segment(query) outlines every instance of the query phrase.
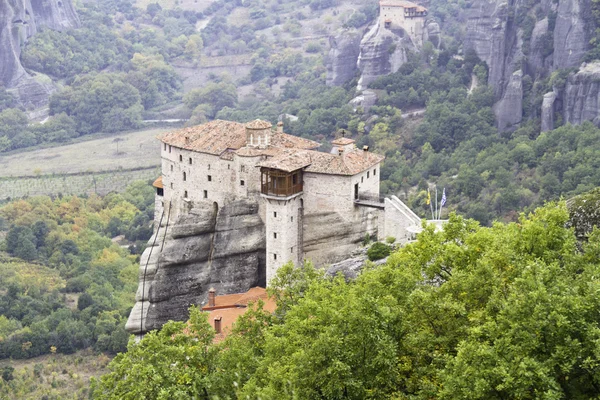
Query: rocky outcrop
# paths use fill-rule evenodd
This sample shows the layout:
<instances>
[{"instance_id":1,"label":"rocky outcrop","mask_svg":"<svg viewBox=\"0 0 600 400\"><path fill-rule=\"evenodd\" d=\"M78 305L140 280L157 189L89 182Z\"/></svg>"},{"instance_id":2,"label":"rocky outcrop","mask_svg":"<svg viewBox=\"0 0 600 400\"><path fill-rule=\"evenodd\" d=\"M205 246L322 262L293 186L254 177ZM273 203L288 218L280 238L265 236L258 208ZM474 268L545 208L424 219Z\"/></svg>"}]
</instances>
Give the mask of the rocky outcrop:
<instances>
[{"instance_id":1,"label":"rocky outcrop","mask_svg":"<svg viewBox=\"0 0 600 400\"><path fill-rule=\"evenodd\" d=\"M557 97L555 92L549 92L544 95L542 104L541 115L541 132L549 131L554 129L554 120L555 116L554 111L554 105Z\"/></svg>"},{"instance_id":2,"label":"rocky outcrop","mask_svg":"<svg viewBox=\"0 0 600 400\"><path fill-rule=\"evenodd\" d=\"M508 85L501 99L494 105L493 109L496 117L497 125L499 132L503 132L514 131L518 126L522 119L522 107L523 91L522 80L523 74L520 70L513 73L511 77Z\"/></svg>"},{"instance_id":3,"label":"rocky outcrop","mask_svg":"<svg viewBox=\"0 0 600 400\"><path fill-rule=\"evenodd\" d=\"M258 213L258 203L247 200L241 200L228 204L220 210L210 203L195 204L191 210L166 226L166 217L141 258L140 271L140 282L136 298L136 303L130 314L126 327L131 333L140 333L159 328L169 320L182 321L188 319L188 308L192 305L203 304L207 298L208 290L213 286L220 294L242 293L253 287L265 285L265 227Z\"/></svg>"},{"instance_id":4,"label":"rocky outcrop","mask_svg":"<svg viewBox=\"0 0 600 400\"><path fill-rule=\"evenodd\" d=\"M46 104L52 88L51 83L40 78L33 77L26 72L20 62L21 48L28 39L44 27L57 30L69 29L79 26L79 21L71 0L0 0L0 82L6 87L14 91L19 101L24 107L33 108Z\"/></svg>"},{"instance_id":5,"label":"rocky outcrop","mask_svg":"<svg viewBox=\"0 0 600 400\"><path fill-rule=\"evenodd\" d=\"M589 43L594 31L590 18L592 13L590 0L560 0L558 6L555 31L554 32L554 61L553 65L554 69L564 68L576 66L580 64L582 57L589 48Z\"/></svg>"},{"instance_id":6,"label":"rocky outcrop","mask_svg":"<svg viewBox=\"0 0 600 400\"><path fill-rule=\"evenodd\" d=\"M329 40L330 44L330 49L326 63L327 73L326 84L329 86L341 86L355 76L358 70L357 66L357 62L360 51L360 43L362 38L362 34L355 30L346 30L336 36L332 36Z\"/></svg>"},{"instance_id":7,"label":"rocky outcrop","mask_svg":"<svg viewBox=\"0 0 600 400\"><path fill-rule=\"evenodd\" d=\"M495 107L500 132L513 130L520 122L519 112L512 110L523 103L516 98L523 88L512 72L520 70L534 81L549 76L554 70L578 66L588 50L595 28L591 10L591 0L539 0L525 4L516 0L475 0L469 10L464 46L466 51L473 50L489 67L488 83L494 87L497 103ZM590 110L578 109L576 105L570 112L574 122L581 119L576 115L582 115L583 120L591 116ZM545 129L554 125L550 121L549 97L542 111ZM524 28L533 25L530 36ZM536 117L540 115L538 111L532 115ZM558 101L562 95L557 93Z\"/></svg>"},{"instance_id":8,"label":"rocky outcrop","mask_svg":"<svg viewBox=\"0 0 600 400\"><path fill-rule=\"evenodd\" d=\"M580 124L585 121L592 121L598 126L600 126L600 61L584 64L577 73L573 73L568 76L563 95L562 97L564 121L575 125Z\"/></svg>"},{"instance_id":9,"label":"rocky outcrop","mask_svg":"<svg viewBox=\"0 0 600 400\"><path fill-rule=\"evenodd\" d=\"M360 54L358 60L358 67L361 71L361 75L358 84L357 89L362 90L366 89L370 83L374 81L377 77L395 72L399 69L401 65L407 61L408 51L416 49L409 36L401 29L382 29L379 24L375 24L363 38L360 44Z\"/></svg>"}]
</instances>

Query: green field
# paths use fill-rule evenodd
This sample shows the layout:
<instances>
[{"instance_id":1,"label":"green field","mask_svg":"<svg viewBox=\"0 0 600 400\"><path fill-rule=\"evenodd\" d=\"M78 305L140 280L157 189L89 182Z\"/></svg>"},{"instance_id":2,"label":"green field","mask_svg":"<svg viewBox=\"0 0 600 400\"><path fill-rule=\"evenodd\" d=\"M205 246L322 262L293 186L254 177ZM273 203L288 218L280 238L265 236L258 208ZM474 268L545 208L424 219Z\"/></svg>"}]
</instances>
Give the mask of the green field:
<instances>
[{"instance_id":1,"label":"green field","mask_svg":"<svg viewBox=\"0 0 600 400\"><path fill-rule=\"evenodd\" d=\"M122 191L131 181L152 179L160 173L160 148L156 135L173 128L154 128L107 137L102 137L82 142L0 156L0 200L4 200L36 195L83 194L97 193L102 195L114 191Z\"/></svg>"}]
</instances>

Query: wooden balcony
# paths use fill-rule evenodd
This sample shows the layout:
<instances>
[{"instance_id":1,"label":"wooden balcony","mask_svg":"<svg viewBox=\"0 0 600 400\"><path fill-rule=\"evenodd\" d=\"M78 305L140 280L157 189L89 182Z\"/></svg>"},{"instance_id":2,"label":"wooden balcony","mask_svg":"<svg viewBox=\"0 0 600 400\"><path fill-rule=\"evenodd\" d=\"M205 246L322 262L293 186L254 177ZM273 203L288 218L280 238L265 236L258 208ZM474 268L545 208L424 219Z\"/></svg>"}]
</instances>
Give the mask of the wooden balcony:
<instances>
[{"instance_id":1,"label":"wooden balcony","mask_svg":"<svg viewBox=\"0 0 600 400\"><path fill-rule=\"evenodd\" d=\"M261 168L261 193L268 196L287 197L299 193L303 191L302 172L301 170L290 172L267 168Z\"/></svg>"}]
</instances>

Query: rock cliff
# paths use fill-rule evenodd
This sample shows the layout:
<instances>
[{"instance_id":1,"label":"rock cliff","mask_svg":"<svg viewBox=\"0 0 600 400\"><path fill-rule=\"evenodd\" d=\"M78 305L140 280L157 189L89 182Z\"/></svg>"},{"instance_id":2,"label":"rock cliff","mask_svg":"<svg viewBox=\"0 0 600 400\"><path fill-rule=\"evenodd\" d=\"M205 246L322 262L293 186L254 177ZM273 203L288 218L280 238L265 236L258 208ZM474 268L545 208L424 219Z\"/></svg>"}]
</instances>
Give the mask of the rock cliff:
<instances>
[{"instance_id":1,"label":"rock cliff","mask_svg":"<svg viewBox=\"0 0 600 400\"><path fill-rule=\"evenodd\" d=\"M488 83L494 87L497 102L494 108L500 132L514 130L520 122L523 97L523 79L527 74L533 82L550 75L554 70L578 66L590 46L589 42L594 32L595 28L591 13L591 0L537 0L527 3L517 0L475 0L469 10L464 45L466 51L472 49L489 66ZM569 112L572 123L578 123L592 117L592 113L579 107L586 102L582 100ZM542 109L544 129L554 125L550 121L550 95L545 101ZM588 95L588 105L591 100Z\"/></svg>"},{"instance_id":2,"label":"rock cliff","mask_svg":"<svg viewBox=\"0 0 600 400\"><path fill-rule=\"evenodd\" d=\"M564 121L575 125L580 124L585 121L592 121L598 126L600 126L600 60L592 63L584 64L577 73L572 73L568 76L564 91L562 98Z\"/></svg>"},{"instance_id":3,"label":"rock cliff","mask_svg":"<svg viewBox=\"0 0 600 400\"><path fill-rule=\"evenodd\" d=\"M355 30L345 30L335 36L330 37L330 51L326 62L327 70L327 77L326 84L329 86L340 86L354 77L357 72L357 62L360 51L360 44L363 34Z\"/></svg>"},{"instance_id":4,"label":"rock cliff","mask_svg":"<svg viewBox=\"0 0 600 400\"><path fill-rule=\"evenodd\" d=\"M167 217L163 217L163 222L155 235L150 239L148 247L141 257L139 287L136 296L136 303L130 314L126 329L134 334L159 328L169 320L182 321L188 319L188 306L206 303L209 288L214 287L220 294L241 293L257 285L265 286L265 227L258 213L258 204L247 200L240 200L227 205L220 210L210 203L195 204L190 212L167 224Z\"/></svg>"},{"instance_id":5,"label":"rock cliff","mask_svg":"<svg viewBox=\"0 0 600 400\"><path fill-rule=\"evenodd\" d=\"M409 37L402 29L397 30L383 29L376 23L362 39L360 45L360 52L357 64L361 72L357 89L362 90L367 89L369 84L374 81L377 77L395 72L399 69L401 65L407 61L408 51L412 50L416 52L416 48Z\"/></svg>"},{"instance_id":6,"label":"rock cliff","mask_svg":"<svg viewBox=\"0 0 600 400\"><path fill-rule=\"evenodd\" d=\"M0 0L0 82L6 87L13 90L21 104L27 108L35 108L45 105L52 90L51 83L30 75L25 71L20 62L21 47L28 39L44 27L57 30L69 29L79 26L79 21L71 0Z\"/></svg>"}]
</instances>

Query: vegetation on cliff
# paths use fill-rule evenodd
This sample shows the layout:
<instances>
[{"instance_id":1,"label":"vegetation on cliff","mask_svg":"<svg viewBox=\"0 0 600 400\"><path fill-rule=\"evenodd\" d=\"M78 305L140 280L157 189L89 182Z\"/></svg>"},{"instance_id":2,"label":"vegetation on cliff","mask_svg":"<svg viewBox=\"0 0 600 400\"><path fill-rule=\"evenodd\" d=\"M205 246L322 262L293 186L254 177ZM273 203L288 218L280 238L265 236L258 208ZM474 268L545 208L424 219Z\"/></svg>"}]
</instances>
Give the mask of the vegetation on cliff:
<instances>
[{"instance_id":1,"label":"vegetation on cliff","mask_svg":"<svg viewBox=\"0 0 600 400\"><path fill-rule=\"evenodd\" d=\"M278 311L270 316L259 308L241 318L230 335L222 343L212 344L213 332L204 315L193 308L189 323L168 323L161 332L150 333L138 345L131 340L128 352L118 356L109 367L111 371L93 386L94 399L219 397L224 398L423 398L503 399L508 398L591 398L597 394L600 377L597 343L600 339L598 291L600 231L594 230L580 252L573 230L565 227L569 216L564 202L541 207L528 216L520 215L518 222L482 227L476 222L453 215L443 232L436 232L430 225L415 242L392 254L385 265L365 270L354 282L346 282L343 277L327 278L307 264L301 269L288 265L280 270L272 289L278 300Z\"/></svg>"}]
</instances>

